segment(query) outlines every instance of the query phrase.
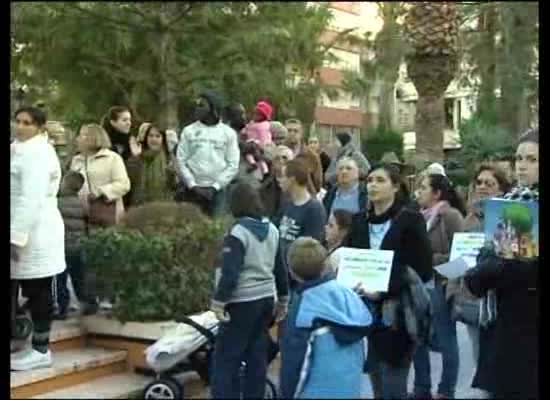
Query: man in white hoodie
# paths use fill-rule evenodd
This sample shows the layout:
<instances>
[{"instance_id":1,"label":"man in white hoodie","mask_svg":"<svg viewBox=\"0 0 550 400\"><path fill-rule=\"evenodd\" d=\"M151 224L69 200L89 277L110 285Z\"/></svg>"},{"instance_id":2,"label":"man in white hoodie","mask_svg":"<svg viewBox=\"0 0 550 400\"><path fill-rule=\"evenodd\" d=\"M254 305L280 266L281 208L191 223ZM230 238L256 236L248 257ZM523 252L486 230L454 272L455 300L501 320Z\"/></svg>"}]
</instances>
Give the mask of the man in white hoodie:
<instances>
[{"instance_id":1,"label":"man in white hoodie","mask_svg":"<svg viewBox=\"0 0 550 400\"><path fill-rule=\"evenodd\" d=\"M176 158L183 182L186 188L182 200L195 203L201 207L205 213L211 215L218 214L222 209L225 189L237 174L240 158L237 133L230 127L221 121L222 100L218 94L212 91L206 91L198 97L196 104L196 121L183 129L177 149Z\"/></svg>"}]
</instances>

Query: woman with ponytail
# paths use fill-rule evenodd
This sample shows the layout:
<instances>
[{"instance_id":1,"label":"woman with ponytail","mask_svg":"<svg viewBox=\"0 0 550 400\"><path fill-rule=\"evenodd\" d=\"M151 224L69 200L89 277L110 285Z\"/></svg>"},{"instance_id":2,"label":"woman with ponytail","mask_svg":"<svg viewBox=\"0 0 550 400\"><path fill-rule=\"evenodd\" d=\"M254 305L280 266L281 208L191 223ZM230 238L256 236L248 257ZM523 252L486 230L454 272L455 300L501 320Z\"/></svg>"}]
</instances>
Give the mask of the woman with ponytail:
<instances>
[{"instance_id":1,"label":"woman with ponytail","mask_svg":"<svg viewBox=\"0 0 550 400\"><path fill-rule=\"evenodd\" d=\"M454 234L464 231L464 218L466 214L465 206L448 178L441 174L429 174L422 180L418 193L418 202L427 225L427 229L433 253L432 260L432 266L436 266L449 261L449 255ZM454 398L455 389L458 377L459 358L456 323L451 317L451 312L449 304L446 300L447 279L435 272L434 277L434 285L430 291L433 308L433 325L439 349L442 355L442 372L437 394L438 398ZM414 387L415 398L429 398L431 394L431 379L429 349L428 345L423 345L418 348L414 357L415 378Z\"/></svg>"},{"instance_id":2,"label":"woman with ponytail","mask_svg":"<svg viewBox=\"0 0 550 400\"><path fill-rule=\"evenodd\" d=\"M112 145L110 149L120 155L123 159L126 162L131 155L130 148L130 131L132 123L132 116L129 108L122 106L113 106L108 111L106 115L102 118L101 125L108 135Z\"/></svg>"}]
</instances>

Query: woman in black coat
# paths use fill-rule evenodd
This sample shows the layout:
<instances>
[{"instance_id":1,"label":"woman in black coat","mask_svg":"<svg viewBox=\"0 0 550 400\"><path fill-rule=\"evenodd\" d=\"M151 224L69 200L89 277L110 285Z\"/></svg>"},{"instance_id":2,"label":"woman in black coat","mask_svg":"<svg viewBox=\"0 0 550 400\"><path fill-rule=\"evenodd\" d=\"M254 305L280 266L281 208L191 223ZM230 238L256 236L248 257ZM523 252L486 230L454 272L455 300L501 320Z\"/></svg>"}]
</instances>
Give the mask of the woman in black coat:
<instances>
[{"instance_id":1,"label":"woman in black coat","mask_svg":"<svg viewBox=\"0 0 550 400\"><path fill-rule=\"evenodd\" d=\"M527 260L507 259L497 256L491 249L483 249L476 267L468 271L465 277L465 282L469 290L475 295L481 297L493 290L496 295L496 320L492 338L494 342L490 344L489 349L492 354L485 354L487 349L480 341L480 360L484 356L494 360L491 368L476 371L477 380L481 377L492 384L494 389L491 397L532 399L538 397L538 327L539 323L538 292L538 257ZM516 153L516 170L519 186L503 197L514 200L538 202L538 164L539 157L538 130L531 130L522 136Z\"/></svg>"},{"instance_id":2,"label":"woman in black coat","mask_svg":"<svg viewBox=\"0 0 550 400\"><path fill-rule=\"evenodd\" d=\"M405 278L407 267L411 267L425 283L432 279L432 253L424 219L421 214L406 207L408 196L406 186L402 183L398 169L388 164L382 164L372 168L367 179L367 187L369 195L369 209L354 216L350 233L344 242L344 246L358 248L388 250L394 251L394 256L388 291L383 293L371 293L367 287L359 292L377 305L387 300L399 299L402 291L406 289L407 282ZM414 349L414 344L401 320L397 325L397 330L392 327L374 331L369 337L368 369L376 398L407 398L407 380Z\"/></svg>"}]
</instances>

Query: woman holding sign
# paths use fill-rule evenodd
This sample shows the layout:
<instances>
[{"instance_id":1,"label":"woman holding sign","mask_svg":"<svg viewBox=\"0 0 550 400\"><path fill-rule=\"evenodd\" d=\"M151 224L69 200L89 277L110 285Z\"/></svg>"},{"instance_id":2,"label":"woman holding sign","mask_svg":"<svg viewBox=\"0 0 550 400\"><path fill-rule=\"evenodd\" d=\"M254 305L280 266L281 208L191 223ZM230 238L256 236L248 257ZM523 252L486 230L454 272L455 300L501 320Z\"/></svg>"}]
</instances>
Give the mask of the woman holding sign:
<instances>
[{"instance_id":1,"label":"woman holding sign","mask_svg":"<svg viewBox=\"0 0 550 400\"><path fill-rule=\"evenodd\" d=\"M464 278L449 280L447 288L447 297L450 301L454 318L466 324L469 336L472 343L472 351L477 367L472 386L485 392L487 397L494 389L495 385L493 381L494 360L493 356L494 336L494 321L492 317L496 308L494 294L489 292L483 299L479 299L470 292L465 285ZM487 199L502 196L510 190L511 186L504 171L494 165L482 164L478 169L474 177L473 186L474 191L470 200L470 211L465 220L465 231L470 232L483 232L484 216L482 210L482 203ZM483 352L478 351L483 346Z\"/></svg>"},{"instance_id":2,"label":"woman holding sign","mask_svg":"<svg viewBox=\"0 0 550 400\"><path fill-rule=\"evenodd\" d=\"M422 180L418 193L418 201L423 215L426 221L428 233L433 251L432 264L436 266L448 262L453 238L455 233L464 231L464 218L466 211L463 203L447 177L440 174L429 174ZM442 355L442 370L440 383L438 389L438 396L444 398L454 398L454 394L458 377L459 365L459 356L456 323L451 317L450 308L446 298L447 279L437 273L434 277L434 286L430 291L433 308L433 325L439 349ZM425 344L419 346L414 357L415 380L414 385L414 397L419 398L431 398L431 378L429 350L429 346Z\"/></svg>"},{"instance_id":3,"label":"woman holding sign","mask_svg":"<svg viewBox=\"0 0 550 400\"><path fill-rule=\"evenodd\" d=\"M466 273L465 280L467 286L472 293L480 297L484 296L492 289L496 294L496 317L493 343L490 343L494 368L486 369L477 373L482 372L486 375L491 375L495 386L491 397L500 398L538 398L538 322L540 318L538 292L538 257L526 259L510 259L495 255L490 249L482 249L477 266ZM503 197L506 199L527 202L538 202L539 162L539 137L538 128L525 133L520 139L516 154L516 172L519 185ZM485 352L484 343L480 341L480 355Z\"/></svg>"},{"instance_id":4,"label":"woman holding sign","mask_svg":"<svg viewBox=\"0 0 550 400\"><path fill-rule=\"evenodd\" d=\"M369 209L354 216L350 233L344 242L344 246L365 249L389 250L394 252L391 274L387 292L373 292L367 287L358 288L359 293L375 305L384 318L388 315L396 315L385 311L391 308L397 309L403 292L408 290L408 267L412 268L424 283L432 279L432 252L424 221L421 214L405 207L408 201L408 191L401 179L399 171L396 167L389 164L381 164L372 168L367 179L369 198ZM407 331L402 314L398 313L395 319L385 321L385 326L373 331L369 338L368 362L365 369L370 375L376 398L407 398L407 380L416 342Z\"/></svg>"}]
</instances>

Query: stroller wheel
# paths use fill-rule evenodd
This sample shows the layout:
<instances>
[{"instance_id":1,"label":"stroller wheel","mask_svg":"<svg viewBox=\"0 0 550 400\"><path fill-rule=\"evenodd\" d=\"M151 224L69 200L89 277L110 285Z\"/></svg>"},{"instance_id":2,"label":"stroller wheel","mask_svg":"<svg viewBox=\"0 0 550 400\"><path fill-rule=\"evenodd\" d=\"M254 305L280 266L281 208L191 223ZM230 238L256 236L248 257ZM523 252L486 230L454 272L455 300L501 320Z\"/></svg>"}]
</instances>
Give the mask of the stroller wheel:
<instances>
[{"instance_id":1,"label":"stroller wheel","mask_svg":"<svg viewBox=\"0 0 550 400\"><path fill-rule=\"evenodd\" d=\"M32 332L33 328L33 324L31 319L24 315L20 315L15 317L15 325L14 340L25 340Z\"/></svg>"},{"instance_id":2,"label":"stroller wheel","mask_svg":"<svg viewBox=\"0 0 550 400\"><path fill-rule=\"evenodd\" d=\"M268 378L266 378L266 382L265 389L264 399L276 399L277 397L277 390L275 384Z\"/></svg>"},{"instance_id":3,"label":"stroller wheel","mask_svg":"<svg viewBox=\"0 0 550 400\"><path fill-rule=\"evenodd\" d=\"M147 385L144 390L144 399L184 399L184 392L183 388L179 383L172 379L168 378L164 378L162 379L156 380Z\"/></svg>"}]
</instances>

